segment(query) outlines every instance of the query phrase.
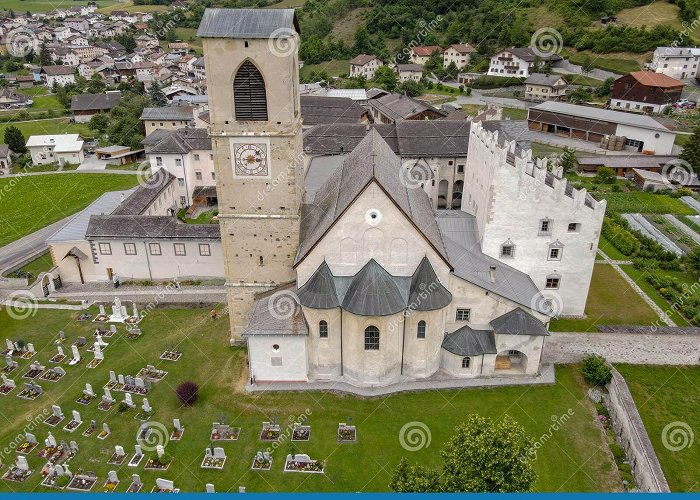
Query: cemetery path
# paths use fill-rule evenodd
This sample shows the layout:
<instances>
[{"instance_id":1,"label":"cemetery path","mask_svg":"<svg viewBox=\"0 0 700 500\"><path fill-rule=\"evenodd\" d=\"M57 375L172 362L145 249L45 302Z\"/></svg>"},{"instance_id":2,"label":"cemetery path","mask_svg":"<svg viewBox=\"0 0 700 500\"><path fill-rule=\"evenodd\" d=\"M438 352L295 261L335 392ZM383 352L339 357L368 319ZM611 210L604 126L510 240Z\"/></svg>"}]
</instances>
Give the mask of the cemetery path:
<instances>
[{"instance_id":1,"label":"cemetery path","mask_svg":"<svg viewBox=\"0 0 700 500\"><path fill-rule=\"evenodd\" d=\"M11 243L0 248L0 272L4 272L18 267L47 250L46 239L65 225L75 215L72 215L38 230Z\"/></svg>"},{"instance_id":2,"label":"cemetery path","mask_svg":"<svg viewBox=\"0 0 700 500\"><path fill-rule=\"evenodd\" d=\"M88 283L83 285L75 283L67 283L60 290L51 293L50 298L62 298L70 300L86 300L90 302L110 302L117 296L123 301L137 302L141 306L145 304L176 303L184 304L201 303L211 304L225 303L227 299L226 288L222 285L184 285L177 290L172 283L165 283L154 286L123 285L116 289L109 283Z\"/></svg>"}]
</instances>

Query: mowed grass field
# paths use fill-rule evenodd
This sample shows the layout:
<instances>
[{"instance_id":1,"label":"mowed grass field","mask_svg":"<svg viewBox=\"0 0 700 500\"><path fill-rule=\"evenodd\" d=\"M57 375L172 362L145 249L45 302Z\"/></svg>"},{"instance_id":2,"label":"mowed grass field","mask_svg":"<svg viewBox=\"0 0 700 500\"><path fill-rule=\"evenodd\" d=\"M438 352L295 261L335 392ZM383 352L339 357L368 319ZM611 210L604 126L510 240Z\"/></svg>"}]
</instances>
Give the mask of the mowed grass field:
<instances>
[{"instance_id":1,"label":"mowed grass field","mask_svg":"<svg viewBox=\"0 0 700 500\"><path fill-rule=\"evenodd\" d=\"M71 133L78 133L86 137L92 137L94 134L86 123L70 123L69 118L65 117L64 118L44 119L28 121L17 121L4 123L0 123L0 138L4 137L5 129L9 126L14 126L20 129L27 140L31 135L45 135Z\"/></svg>"},{"instance_id":2,"label":"mowed grass field","mask_svg":"<svg viewBox=\"0 0 700 500\"><path fill-rule=\"evenodd\" d=\"M558 367L556 385L404 393L382 398L364 398L320 392L249 394L242 390L247 380L246 351L228 346L228 317L222 313L218 320L210 320L209 308L178 310L153 309L140 324L144 337L129 341L121 325L109 342L104 361L93 370L85 367L92 355L82 350L85 361L75 367L63 366L68 374L57 383L41 382L46 392L33 402L16 398L18 390L0 399L4 417L0 432L0 443L11 443L27 424L58 403L67 417L77 408L85 423L73 434L61 430L69 418L53 429L41 422L30 430L42 443L50 429L59 442L75 440L81 449L70 463L71 470L93 471L100 479L93 492L101 492L109 470L117 471L120 482L115 491L125 492L132 473L138 473L148 492L158 478L172 479L183 491L203 492L205 483L214 483L218 492L233 491L244 485L248 491L387 491L391 473L402 457L426 466L437 466L441 447L467 415L474 412L499 420L507 413L522 424L535 441L546 435L535 462L537 474L536 491L618 491L620 482L600 428L594 418L577 366ZM101 396L110 371L134 375L149 363L169 373L146 395L155 412L150 421L173 429L172 418L178 418L186 430L181 441L168 441L164 451L174 458L167 471L144 471L143 464L136 468L106 464L118 444L131 456L139 424L133 409L120 414L114 406L108 413L98 410L96 400L86 407L75 402L88 381ZM50 367L48 360L57 350L52 341L59 330L65 331L68 347L79 335L92 339L93 324L76 322L77 311L54 311L42 309L26 319L16 320L0 309L0 329L5 337L33 342L38 352L33 358ZM199 468L206 448L210 445L211 422L219 421L223 415L231 426L242 428L237 442L221 444L228 456L223 472ZM277 448L258 440L262 421L277 420L285 434L287 425L305 414L312 429L310 441L302 443L284 439ZM400 429L408 422L423 422L431 432L429 446L410 453L399 444ZM282 473L284 459L288 453L305 453L326 463L326 474ZM27 458L34 472L24 484L0 482L3 491L51 491L40 486L39 471L46 461L33 452ZM191 408L181 407L173 389L187 379L200 385L199 401ZM353 444L338 444L336 438L338 423L351 421L357 428L358 441ZM273 460L271 472L257 472L250 469L255 452L271 448ZM113 433L104 440L80 435L93 418L100 429L105 421ZM160 354L171 347L184 353L178 362L160 361ZM574 415L556 431L551 431L552 417L569 413ZM20 368L11 375L19 383L31 360L19 360ZM2 458L5 463L15 460L14 454ZM123 400L123 393L112 391L118 401ZM143 397L134 395L134 402L140 406Z\"/></svg>"},{"instance_id":3,"label":"mowed grass field","mask_svg":"<svg viewBox=\"0 0 700 500\"><path fill-rule=\"evenodd\" d=\"M659 318L654 312L610 264L595 264L585 310L587 317L583 319L572 319L564 318L550 321L550 331L570 331L597 332L596 324L615 324L650 325Z\"/></svg>"},{"instance_id":4,"label":"mowed grass field","mask_svg":"<svg viewBox=\"0 0 700 500\"><path fill-rule=\"evenodd\" d=\"M682 367L635 365L617 365L616 367L624 377L629 387L671 490L675 492L700 492L700 447L698 443L700 436L700 366Z\"/></svg>"},{"instance_id":5,"label":"mowed grass field","mask_svg":"<svg viewBox=\"0 0 700 500\"><path fill-rule=\"evenodd\" d=\"M593 194L596 199L603 199L607 200L607 210L619 213L639 213L662 214L689 215L696 215L695 211L684 204L678 199L666 195L662 195L645 192L634 191L629 193L617 192L613 192L601 194L594 192Z\"/></svg>"},{"instance_id":6,"label":"mowed grass field","mask_svg":"<svg viewBox=\"0 0 700 500\"><path fill-rule=\"evenodd\" d=\"M75 213L84 208L102 194L108 191L128 189L137 185L137 176L121 174L91 174L70 173L64 174L29 175L12 178L0 178L0 228L0 247L52 223Z\"/></svg>"},{"instance_id":7,"label":"mowed grass field","mask_svg":"<svg viewBox=\"0 0 700 500\"><path fill-rule=\"evenodd\" d=\"M1 0L0 5L1 9L13 10L17 14L28 11L33 12L42 12L51 11L57 9L65 9L76 5L88 5L88 0ZM99 8L120 4L120 2L113 0L98 0L97 3Z\"/></svg>"},{"instance_id":8,"label":"mowed grass field","mask_svg":"<svg viewBox=\"0 0 700 500\"><path fill-rule=\"evenodd\" d=\"M683 30L684 28L679 17L679 7L669 2L661 0L657 0L646 5L621 10L617 15L618 22L631 26L640 27L645 26L649 28L662 24L668 25L679 30Z\"/></svg>"}]
</instances>

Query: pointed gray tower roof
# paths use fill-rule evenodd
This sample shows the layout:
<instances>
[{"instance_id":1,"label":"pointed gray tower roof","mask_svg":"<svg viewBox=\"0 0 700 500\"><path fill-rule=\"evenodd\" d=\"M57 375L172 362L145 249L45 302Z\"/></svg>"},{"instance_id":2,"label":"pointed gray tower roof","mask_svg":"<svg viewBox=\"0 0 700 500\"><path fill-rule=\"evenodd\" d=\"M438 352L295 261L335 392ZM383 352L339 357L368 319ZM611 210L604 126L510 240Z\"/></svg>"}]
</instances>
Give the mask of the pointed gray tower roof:
<instances>
[{"instance_id":1,"label":"pointed gray tower roof","mask_svg":"<svg viewBox=\"0 0 700 500\"><path fill-rule=\"evenodd\" d=\"M491 321L490 324L493 329L495 334L522 335L527 335L548 336L549 332L543 323L520 308L517 308Z\"/></svg>"},{"instance_id":2,"label":"pointed gray tower roof","mask_svg":"<svg viewBox=\"0 0 700 500\"><path fill-rule=\"evenodd\" d=\"M409 309L417 311L429 311L443 308L450 304L453 295L441 284L428 258L424 257L412 276L408 304Z\"/></svg>"},{"instance_id":3,"label":"pointed gray tower roof","mask_svg":"<svg viewBox=\"0 0 700 500\"><path fill-rule=\"evenodd\" d=\"M206 8L196 35L203 38L272 38L289 38L294 32L301 33L294 9L244 9Z\"/></svg>"},{"instance_id":4,"label":"pointed gray tower roof","mask_svg":"<svg viewBox=\"0 0 700 500\"><path fill-rule=\"evenodd\" d=\"M394 314L405 310L406 304L392 276L372 258L354 277L344 297L342 305L343 309L355 314L363 316L384 316Z\"/></svg>"},{"instance_id":5,"label":"pointed gray tower roof","mask_svg":"<svg viewBox=\"0 0 700 500\"><path fill-rule=\"evenodd\" d=\"M330 309L340 306L334 281L334 278L325 260L304 285L299 289L297 294L302 305L310 308L321 309Z\"/></svg>"}]
</instances>

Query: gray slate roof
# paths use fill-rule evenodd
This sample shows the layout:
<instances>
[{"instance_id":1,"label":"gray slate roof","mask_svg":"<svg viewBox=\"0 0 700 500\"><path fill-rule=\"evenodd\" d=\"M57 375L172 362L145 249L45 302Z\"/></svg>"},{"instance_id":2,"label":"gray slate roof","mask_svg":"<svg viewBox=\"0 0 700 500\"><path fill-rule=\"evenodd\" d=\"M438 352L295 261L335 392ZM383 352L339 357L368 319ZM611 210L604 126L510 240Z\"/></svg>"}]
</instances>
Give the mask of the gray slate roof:
<instances>
[{"instance_id":1,"label":"gray slate roof","mask_svg":"<svg viewBox=\"0 0 700 500\"><path fill-rule=\"evenodd\" d=\"M302 211L299 248L295 261L295 265L302 261L310 251L366 187L373 181L383 188L387 195L424 236L429 244L447 261L447 255L429 198L422 189L408 189L401 181L401 163L390 147L376 131L372 130L346 158L342 165L333 172L325 183L319 190L312 204L303 204Z\"/></svg>"},{"instance_id":2,"label":"gray slate roof","mask_svg":"<svg viewBox=\"0 0 700 500\"><path fill-rule=\"evenodd\" d=\"M493 329L495 334L524 335L548 336L549 333L544 324L520 308L516 308L505 314L491 321L490 324Z\"/></svg>"},{"instance_id":3,"label":"gray slate roof","mask_svg":"<svg viewBox=\"0 0 700 500\"><path fill-rule=\"evenodd\" d=\"M123 203L112 212L112 215L142 215L160 195L160 194L177 178L165 169L162 168L157 171L137 188Z\"/></svg>"},{"instance_id":4,"label":"gray slate roof","mask_svg":"<svg viewBox=\"0 0 700 500\"><path fill-rule=\"evenodd\" d=\"M347 98L316 96L307 95L300 97L301 107L301 112L304 125L330 124L337 123L350 123L354 124L358 123L367 112L364 108L351 99Z\"/></svg>"},{"instance_id":5,"label":"gray slate roof","mask_svg":"<svg viewBox=\"0 0 700 500\"><path fill-rule=\"evenodd\" d=\"M294 9L237 9L209 8L205 10L196 35L203 38L269 38L273 35L277 38L289 38L294 32L301 33Z\"/></svg>"},{"instance_id":6,"label":"gray slate roof","mask_svg":"<svg viewBox=\"0 0 700 500\"><path fill-rule=\"evenodd\" d=\"M0 144L0 158L7 158L9 155L9 146L6 144Z\"/></svg>"},{"instance_id":7,"label":"gray slate roof","mask_svg":"<svg viewBox=\"0 0 700 500\"><path fill-rule=\"evenodd\" d=\"M543 61L558 61L563 59L555 52L548 54L541 54L535 53L531 47L524 47L520 48L516 47L512 47L504 50L511 53L524 60L528 62L534 62L538 58Z\"/></svg>"},{"instance_id":8,"label":"gray slate roof","mask_svg":"<svg viewBox=\"0 0 700 500\"><path fill-rule=\"evenodd\" d=\"M540 293L530 276L502 262L483 253L480 246L478 230L475 217L470 214L456 210L438 210L437 219L450 261L454 269L453 274L484 289L497 294L516 303L529 308L540 304L541 300L536 300ZM496 266L496 280L492 282L490 276L490 269L491 265ZM539 310L545 314L552 314L545 310Z\"/></svg>"},{"instance_id":9,"label":"gray slate roof","mask_svg":"<svg viewBox=\"0 0 700 500\"><path fill-rule=\"evenodd\" d=\"M121 95L117 93L103 93L101 94L86 94L74 95L71 100L71 111L91 111L110 110L118 104L121 98Z\"/></svg>"},{"instance_id":10,"label":"gray slate roof","mask_svg":"<svg viewBox=\"0 0 700 500\"><path fill-rule=\"evenodd\" d=\"M168 106L166 107L154 107L144 108L140 120L177 120L175 121L187 120L191 121L194 120L193 109L191 106Z\"/></svg>"},{"instance_id":11,"label":"gray slate roof","mask_svg":"<svg viewBox=\"0 0 700 500\"><path fill-rule=\"evenodd\" d=\"M408 309L415 311L429 311L443 308L450 304L452 299L452 295L440 282L428 258L424 257L412 276L408 301Z\"/></svg>"},{"instance_id":12,"label":"gray slate roof","mask_svg":"<svg viewBox=\"0 0 700 500\"><path fill-rule=\"evenodd\" d=\"M175 130L167 131L156 143L149 148L149 154L161 153L164 154L185 154L195 150L212 150L211 140L206 129L196 128L182 128ZM149 137L155 133L155 130Z\"/></svg>"},{"instance_id":13,"label":"gray slate roof","mask_svg":"<svg viewBox=\"0 0 700 500\"><path fill-rule=\"evenodd\" d=\"M488 330L475 330L466 325L459 329L446 335L442 343L442 348L453 354L460 356L477 356L485 354L496 354L495 336L493 332Z\"/></svg>"},{"instance_id":14,"label":"gray slate roof","mask_svg":"<svg viewBox=\"0 0 700 500\"><path fill-rule=\"evenodd\" d=\"M298 296L301 304L314 309L330 309L340 306L333 276L325 260L304 285L298 291Z\"/></svg>"},{"instance_id":15,"label":"gray slate roof","mask_svg":"<svg viewBox=\"0 0 700 500\"><path fill-rule=\"evenodd\" d=\"M562 79L561 75L555 74L547 75L543 73L532 73L524 82L535 85L550 86L554 86L561 79ZM558 86L566 86L565 82Z\"/></svg>"},{"instance_id":16,"label":"gray slate roof","mask_svg":"<svg viewBox=\"0 0 700 500\"><path fill-rule=\"evenodd\" d=\"M302 309L296 302L292 291L289 286L283 286L259 296L253 304L244 333L245 337L252 335L309 335L308 327ZM287 312L290 300L295 301L296 305L291 314L276 314L275 311Z\"/></svg>"},{"instance_id":17,"label":"gray slate roof","mask_svg":"<svg viewBox=\"0 0 700 500\"><path fill-rule=\"evenodd\" d=\"M395 93L391 93L369 101L369 106L377 109L383 114L396 122L408 119L419 113L430 110L442 115L447 114L423 102L405 95Z\"/></svg>"},{"instance_id":18,"label":"gray slate roof","mask_svg":"<svg viewBox=\"0 0 700 500\"><path fill-rule=\"evenodd\" d=\"M384 316L393 314L406 310L406 304L399 288L391 275L372 258L354 277L343 299L342 308L354 314L364 316Z\"/></svg>"},{"instance_id":19,"label":"gray slate roof","mask_svg":"<svg viewBox=\"0 0 700 500\"><path fill-rule=\"evenodd\" d=\"M481 125L487 130L491 132L499 132L499 144L504 138L510 141L515 141L518 147L522 149L530 149L531 145L532 133L529 129L526 120L487 120L481 121Z\"/></svg>"},{"instance_id":20,"label":"gray slate roof","mask_svg":"<svg viewBox=\"0 0 700 500\"><path fill-rule=\"evenodd\" d=\"M87 239L172 239L176 240L183 239L206 239L217 240L221 238L219 224L192 224L180 223L175 217L165 216L121 215L112 215L104 216L92 215L86 233Z\"/></svg>"},{"instance_id":21,"label":"gray slate roof","mask_svg":"<svg viewBox=\"0 0 700 500\"><path fill-rule=\"evenodd\" d=\"M361 124L344 124L318 125L304 132L304 149L307 154L327 155L345 154L353 150L368 133L368 128L379 133L395 154L405 157L451 157L467 155L471 122L443 120L405 120L392 125L384 124L375 124L368 126Z\"/></svg>"}]
</instances>

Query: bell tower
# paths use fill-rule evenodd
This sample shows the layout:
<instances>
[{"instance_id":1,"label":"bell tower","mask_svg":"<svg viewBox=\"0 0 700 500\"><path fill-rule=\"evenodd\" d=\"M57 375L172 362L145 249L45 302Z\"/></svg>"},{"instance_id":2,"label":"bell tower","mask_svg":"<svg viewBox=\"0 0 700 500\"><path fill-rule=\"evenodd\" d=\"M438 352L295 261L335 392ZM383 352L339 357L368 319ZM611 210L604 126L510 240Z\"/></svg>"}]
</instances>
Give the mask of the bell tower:
<instances>
[{"instance_id":1,"label":"bell tower","mask_svg":"<svg viewBox=\"0 0 700 500\"><path fill-rule=\"evenodd\" d=\"M302 197L303 167L302 132L298 80L299 29L294 9L206 9L198 31L203 44L210 113L210 130L216 175L220 222L232 340L239 340L247 322L254 295L294 279L293 264L299 241L299 209Z\"/></svg>"}]
</instances>

